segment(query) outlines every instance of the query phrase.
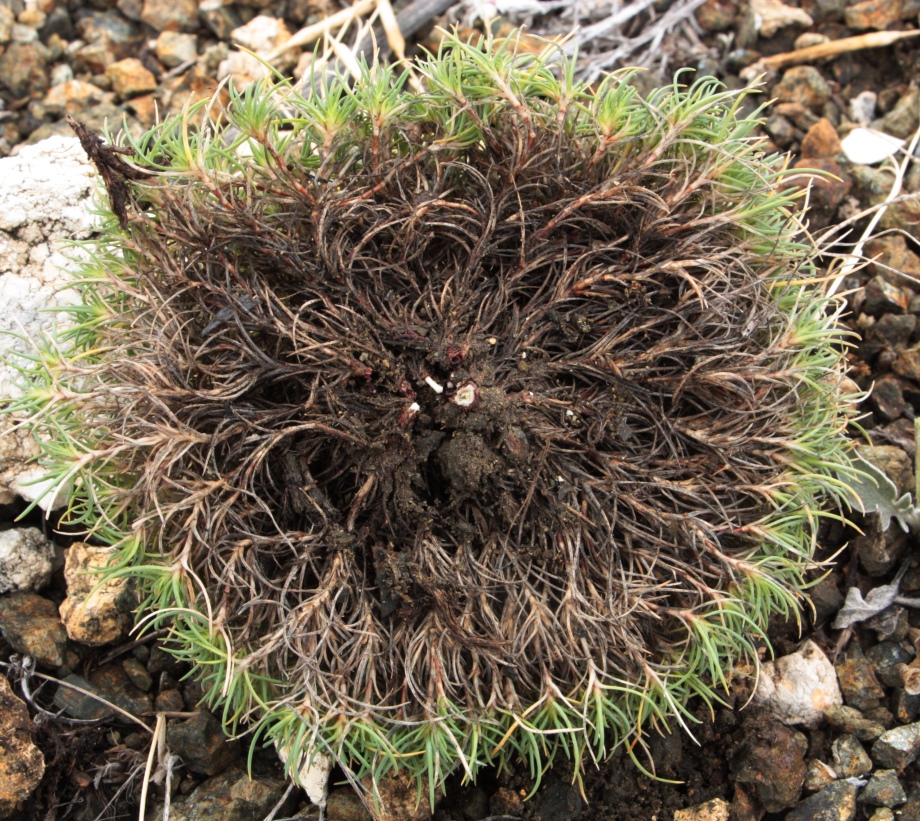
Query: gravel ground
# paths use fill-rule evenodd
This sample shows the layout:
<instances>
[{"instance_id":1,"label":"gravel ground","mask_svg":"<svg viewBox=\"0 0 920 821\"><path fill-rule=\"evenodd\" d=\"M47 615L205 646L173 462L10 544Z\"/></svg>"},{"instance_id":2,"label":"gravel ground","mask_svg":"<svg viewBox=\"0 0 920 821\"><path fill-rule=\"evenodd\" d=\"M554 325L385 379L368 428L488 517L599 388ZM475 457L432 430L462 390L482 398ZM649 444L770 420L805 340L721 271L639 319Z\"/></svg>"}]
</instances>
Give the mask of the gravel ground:
<instances>
[{"instance_id":1,"label":"gravel ground","mask_svg":"<svg viewBox=\"0 0 920 821\"><path fill-rule=\"evenodd\" d=\"M817 583L801 632L795 622L775 625L771 636L776 656L793 658L773 671L779 683L803 675L799 662L825 676L807 692L828 699L817 719L789 727L763 707L747 706L749 692L742 683L713 716L700 712L693 740L680 733L647 735L648 753L661 780L646 778L621 750L574 785L565 765L555 769L529 801L522 801L532 787L523 771L492 774L474 787L453 783L435 815L439 821L625 819L640 821L863 819L920 819L920 690L915 681L920 612L909 600L920 595L920 566L915 533L856 517L858 527L826 526L821 535L822 558L837 557L835 568ZM919 45L910 35L884 47L866 47L879 32L917 32L920 4L914 0L788 0L709 0L688 4L664 0L647 6L584 45L579 67L590 78L619 49L651 69L639 82L649 89L683 65L719 77L733 89L764 72L768 100L763 134L797 166L829 172L812 182L810 224L815 234L828 239L827 265L840 265L871 219L861 213L889 199L896 180L892 161L903 164L903 187L876 224L861 252L870 262L843 278L851 311L846 321L862 338L851 350L851 377L862 390L872 389L861 425L875 449L867 452L904 493L914 489L915 415L920 408L920 164L906 162L904 149L920 127ZM39 592L0 595L0 653L13 688L0 687L0 739L31 734L44 759L44 776L27 802L9 805L14 819L135 818L151 735L128 716L22 668L23 652L36 659L38 673L102 694L113 704L152 727L155 712L166 715L168 750L151 793L149 818L163 817L164 781L172 783L170 818L316 818L304 794L288 788L273 754L256 754L253 782L246 777L246 743L224 741L216 718L199 706L200 692L153 634L138 642L126 636L131 590L110 590L110 623L94 625L82 642L66 635L59 606L74 589L75 569L93 563L92 552L57 534L53 540L70 553L67 571L57 566ZM225 5L214 0L130 0L59 3L55 0L0 0L0 157L53 135L71 134L63 116L69 113L96 128L121 124L139 133L161 114L213 93L225 75L241 84L259 68L229 46L236 41L259 53L277 50L297 31L340 9L334 3L257 0ZM575 18L588 27L609 19L611 6L586 2L497 17L494 28L527 21L530 31L549 35L570 29ZM901 597L845 630L834 629L834 621L854 587L869 603L896 584ZM326 817L334 821L368 817L349 788L333 788ZM852 49L822 60L787 58L795 51L841 43L862 36ZM313 45L287 51L275 61L279 70L302 76ZM431 20L425 20L407 47L437 44ZM54 526L33 512L26 520L39 544ZM467 26L484 7L468 4L447 12ZM0 508L0 520L10 523L26 504L15 499ZM23 560L3 552L8 567ZM22 752L22 767L38 766ZM65 721L48 716L63 709Z\"/></svg>"}]
</instances>

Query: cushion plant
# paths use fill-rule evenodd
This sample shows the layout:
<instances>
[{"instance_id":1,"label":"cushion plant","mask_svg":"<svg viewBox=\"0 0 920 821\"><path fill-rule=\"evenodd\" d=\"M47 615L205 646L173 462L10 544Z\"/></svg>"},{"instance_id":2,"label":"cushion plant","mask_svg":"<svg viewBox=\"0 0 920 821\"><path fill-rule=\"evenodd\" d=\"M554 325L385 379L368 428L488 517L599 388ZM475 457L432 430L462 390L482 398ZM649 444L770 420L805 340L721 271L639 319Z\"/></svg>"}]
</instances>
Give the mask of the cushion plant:
<instances>
[{"instance_id":1,"label":"cushion plant","mask_svg":"<svg viewBox=\"0 0 920 821\"><path fill-rule=\"evenodd\" d=\"M193 106L118 149L80 130L107 183L110 204L72 284L80 299L24 371L28 385L14 408L29 412L53 489L68 493L66 520L112 548L111 574L136 580L144 626L169 627L171 652L188 661L231 732L244 724L288 750L291 773L323 753L357 776L407 771L434 790L448 773L523 759L537 780L559 753L582 765L627 742L633 755L647 722L689 724L688 699L717 700L737 664L754 663L770 616L797 613L813 558L816 525L847 461L837 306L814 282L815 252L795 215L796 189L782 185L785 169L750 137L758 121L741 115L742 98L709 79L638 95L627 74L612 74L595 90L575 83L573 63L516 51L513 40L475 45L449 38L440 54L415 65L418 92L390 67L375 65L356 83L332 79L307 96L280 80Z\"/></svg>"}]
</instances>

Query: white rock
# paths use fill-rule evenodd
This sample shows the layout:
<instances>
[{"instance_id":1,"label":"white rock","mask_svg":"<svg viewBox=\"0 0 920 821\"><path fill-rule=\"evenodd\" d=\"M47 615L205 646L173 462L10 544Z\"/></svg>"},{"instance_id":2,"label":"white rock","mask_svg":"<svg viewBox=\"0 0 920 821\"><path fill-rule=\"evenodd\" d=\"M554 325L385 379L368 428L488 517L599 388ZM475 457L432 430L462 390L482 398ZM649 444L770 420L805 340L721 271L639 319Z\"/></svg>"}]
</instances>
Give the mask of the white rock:
<instances>
[{"instance_id":1,"label":"white rock","mask_svg":"<svg viewBox=\"0 0 920 821\"><path fill-rule=\"evenodd\" d=\"M829 707L842 704L842 696L833 665L817 644L808 639L798 651L762 666L752 702L764 708L784 724L817 727Z\"/></svg>"},{"instance_id":2,"label":"white rock","mask_svg":"<svg viewBox=\"0 0 920 821\"><path fill-rule=\"evenodd\" d=\"M332 762L330 758L321 754L316 754L311 762L302 764L298 772L297 779L300 785L305 791L313 804L320 807L325 807L327 802L329 777L332 767ZM283 763L287 764L289 753L288 749L276 742L276 748Z\"/></svg>"},{"instance_id":3,"label":"white rock","mask_svg":"<svg viewBox=\"0 0 920 821\"><path fill-rule=\"evenodd\" d=\"M257 59L248 53L236 51L230 53L227 58L220 63L218 69L218 79L222 80L232 76L234 85L238 90L243 90L251 83L269 76L269 69Z\"/></svg>"},{"instance_id":4,"label":"white rock","mask_svg":"<svg viewBox=\"0 0 920 821\"><path fill-rule=\"evenodd\" d=\"M65 506L72 489L72 483L68 482L62 485L52 479L45 479L45 469L40 467L20 465L16 471L9 485L10 491L28 502L36 502L38 507L47 512L59 509ZM36 451L39 446L35 445Z\"/></svg>"},{"instance_id":5,"label":"white rock","mask_svg":"<svg viewBox=\"0 0 920 821\"><path fill-rule=\"evenodd\" d=\"M750 8L754 16L755 26L761 35L765 38L771 38L779 29L790 25L797 24L807 27L813 25L813 19L802 9L788 6L779 0L750 0Z\"/></svg>"},{"instance_id":6,"label":"white rock","mask_svg":"<svg viewBox=\"0 0 920 821\"><path fill-rule=\"evenodd\" d=\"M283 21L266 15L259 15L243 26L235 29L231 32L232 41L254 52L268 52L288 39L290 35Z\"/></svg>"},{"instance_id":7,"label":"white rock","mask_svg":"<svg viewBox=\"0 0 920 821\"><path fill-rule=\"evenodd\" d=\"M0 532L0 593L14 591L39 590L48 584L52 573L55 550L54 546L37 528L14 528Z\"/></svg>"},{"instance_id":8,"label":"white rock","mask_svg":"<svg viewBox=\"0 0 920 821\"><path fill-rule=\"evenodd\" d=\"M874 165L897 153L906 144L904 140L870 128L858 127L850 132L841 142L843 150L850 162L863 165Z\"/></svg>"},{"instance_id":9,"label":"white rock","mask_svg":"<svg viewBox=\"0 0 920 821\"><path fill-rule=\"evenodd\" d=\"M853 121L863 126L867 125L874 119L877 105L877 93L870 91L863 91L855 97L850 100L850 116Z\"/></svg>"},{"instance_id":10,"label":"white rock","mask_svg":"<svg viewBox=\"0 0 920 821\"><path fill-rule=\"evenodd\" d=\"M54 137L35 145L23 147L17 156L0 159L0 324L0 400L19 397L20 374L2 359L12 351L33 352L32 340L50 331L59 319L56 314L42 311L74 302L75 294L60 289L70 280L66 270L72 263L62 251L63 242L89 237L96 218L89 211L94 188L95 172L76 138ZM0 501L9 501L27 460L35 455L35 446L10 433L11 421L4 416L0 420Z\"/></svg>"}]
</instances>

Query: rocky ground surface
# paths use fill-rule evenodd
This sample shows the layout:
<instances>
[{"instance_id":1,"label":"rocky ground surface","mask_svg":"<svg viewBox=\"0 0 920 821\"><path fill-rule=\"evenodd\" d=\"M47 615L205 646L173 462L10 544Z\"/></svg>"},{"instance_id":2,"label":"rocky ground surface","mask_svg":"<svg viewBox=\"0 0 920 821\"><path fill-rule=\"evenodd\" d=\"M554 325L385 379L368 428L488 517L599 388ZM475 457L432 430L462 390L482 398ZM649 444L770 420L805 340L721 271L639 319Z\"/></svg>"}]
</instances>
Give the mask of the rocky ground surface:
<instances>
[{"instance_id":1,"label":"rocky ground surface","mask_svg":"<svg viewBox=\"0 0 920 821\"><path fill-rule=\"evenodd\" d=\"M814 610L772 631L776 662L764 667L756 694L743 679L713 716L701 710L693 734L648 731L639 763L654 762L659 781L642 774L622 749L575 782L562 764L534 792L525 770L488 775L475 787L454 780L434 816L441 821L523 820L738 821L920 821L920 562L915 533L856 516L860 528L826 525L821 534L821 559L836 556L836 566L813 589ZM132 590L119 584L96 589L81 572L105 560L98 550L57 532L40 508L17 520L37 491L25 462L33 452L28 440L13 432L0 439L0 701L0 818L57 820L135 817L158 715L165 730L160 755L153 759L148 818L189 819L318 818L318 813L301 790L290 789L272 751L257 751L247 776L247 740L226 740L218 718L200 705L201 692L153 633L137 640L129 633ZM890 200L860 253L872 262L847 274L840 289L849 294L848 324L862 336L851 352L851 377L872 395L862 403L868 456L906 493L914 491L915 416L920 406L920 163L905 161L920 122L920 40L909 36L878 48L878 34L918 31L918 0L700 0L654 47L653 70L639 81L649 88L685 64L737 88L764 71L769 100L763 133L796 167L825 170L829 176L812 179L810 227L828 240L827 266L841 266L872 218L862 212ZM231 45L232 41L264 54L277 50L298 30L339 9L308 0L90 0L0 0L0 157L0 235L0 313L7 329L36 328L51 320L35 312L63 298L54 291L61 263L59 240L87 235L93 224L84 207L93 177L62 117L71 113L96 128L125 126L139 133L161 114L211 94L224 76L241 85L261 70ZM574 4L512 4L493 26L529 20L531 32L555 34L572 27ZM637 3L646 9L623 24L623 42L661 23L679 2ZM338 786L330 793L325 818L343 821L370 817L350 788ZM312 44L279 54L278 70L303 75ZM484 5L468 3L451 11L466 26ZM803 49L845 45L838 55L815 60ZM437 41L427 18L410 45ZM2 371L0 392L9 396L16 373ZM584 65L601 59L588 48Z\"/></svg>"}]
</instances>

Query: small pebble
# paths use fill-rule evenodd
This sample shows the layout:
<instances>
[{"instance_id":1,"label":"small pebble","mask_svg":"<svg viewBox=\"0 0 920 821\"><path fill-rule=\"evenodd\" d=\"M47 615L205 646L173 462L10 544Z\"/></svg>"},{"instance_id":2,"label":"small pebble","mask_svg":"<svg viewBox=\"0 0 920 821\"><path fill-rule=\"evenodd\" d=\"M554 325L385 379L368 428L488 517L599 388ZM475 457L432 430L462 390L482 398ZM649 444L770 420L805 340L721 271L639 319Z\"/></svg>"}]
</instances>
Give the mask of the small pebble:
<instances>
[{"instance_id":1,"label":"small pebble","mask_svg":"<svg viewBox=\"0 0 920 821\"><path fill-rule=\"evenodd\" d=\"M832 746L833 758L833 769L838 778L848 778L867 774L872 771L872 762L859 740L851 735L844 735L834 741Z\"/></svg>"},{"instance_id":2,"label":"small pebble","mask_svg":"<svg viewBox=\"0 0 920 821\"><path fill-rule=\"evenodd\" d=\"M823 715L828 724L839 730L853 735L862 741L869 741L879 738L885 731L885 726L867 719L858 710L842 705L836 705L827 709Z\"/></svg>"},{"instance_id":3,"label":"small pebble","mask_svg":"<svg viewBox=\"0 0 920 821\"><path fill-rule=\"evenodd\" d=\"M850 118L855 122L860 125L866 126L874 119L875 115L878 97L876 93L872 91L864 91L859 94L850 100Z\"/></svg>"},{"instance_id":4,"label":"small pebble","mask_svg":"<svg viewBox=\"0 0 920 821\"><path fill-rule=\"evenodd\" d=\"M785 816L785 821L852 821L855 817L857 787L848 781L844 780L832 784L801 802Z\"/></svg>"},{"instance_id":5,"label":"small pebble","mask_svg":"<svg viewBox=\"0 0 920 821\"><path fill-rule=\"evenodd\" d=\"M872 806L894 807L906 802L907 797L894 769L877 770L871 777L865 788L859 797L860 801Z\"/></svg>"},{"instance_id":6,"label":"small pebble","mask_svg":"<svg viewBox=\"0 0 920 821\"><path fill-rule=\"evenodd\" d=\"M920 722L894 728L885 732L874 742L871 752L872 759L879 767L901 770L916 759L920 751Z\"/></svg>"}]
</instances>

